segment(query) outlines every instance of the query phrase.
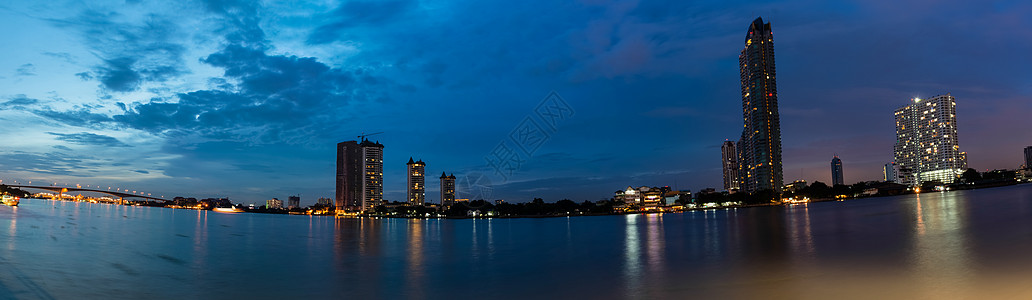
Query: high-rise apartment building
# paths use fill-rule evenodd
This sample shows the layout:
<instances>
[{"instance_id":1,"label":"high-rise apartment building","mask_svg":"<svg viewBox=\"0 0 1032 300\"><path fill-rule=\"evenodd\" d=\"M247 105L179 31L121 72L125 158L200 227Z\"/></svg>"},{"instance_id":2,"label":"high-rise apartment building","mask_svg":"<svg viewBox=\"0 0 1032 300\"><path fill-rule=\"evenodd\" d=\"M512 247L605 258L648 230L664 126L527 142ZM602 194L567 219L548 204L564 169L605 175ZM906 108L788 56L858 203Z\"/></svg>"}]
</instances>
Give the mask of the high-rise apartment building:
<instances>
[{"instance_id":1,"label":"high-rise apartment building","mask_svg":"<svg viewBox=\"0 0 1032 300\"><path fill-rule=\"evenodd\" d=\"M739 172L738 153L736 149L736 143L731 141L725 141L721 148L722 156L723 178L724 190L731 191L739 190Z\"/></svg>"},{"instance_id":2,"label":"high-rise apartment building","mask_svg":"<svg viewBox=\"0 0 1032 300\"><path fill-rule=\"evenodd\" d=\"M844 179L841 159L836 155L831 161L831 169L832 185L844 185Z\"/></svg>"},{"instance_id":3,"label":"high-rise apartment building","mask_svg":"<svg viewBox=\"0 0 1032 300\"><path fill-rule=\"evenodd\" d=\"M777 94L775 61L772 29L770 23L763 23L762 17L752 21L745 39L745 46L739 56L744 127L738 147L740 165L741 189L749 193L764 190L771 190L779 193L783 185L781 136Z\"/></svg>"},{"instance_id":4,"label":"high-rise apartment building","mask_svg":"<svg viewBox=\"0 0 1032 300\"><path fill-rule=\"evenodd\" d=\"M456 177L453 175L446 175L443 171L440 180L440 197L442 206L448 207L454 204L455 200L455 195Z\"/></svg>"},{"instance_id":5,"label":"high-rise apartment building","mask_svg":"<svg viewBox=\"0 0 1032 300\"><path fill-rule=\"evenodd\" d=\"M408 168L407 194L408 196L408 202L412 205L425 205L425 164L422 160L414 161L411 157L407 164Z\"/></svg>"},{"instance_id":6,"label":"high-rise apartment building","mask_svg":"<svg viewBox=\"0 0 1032 300\"><path fill-rule=\"evenodd\" d=\"M381 204L383 196L383 145L377 142L372 142L364 139L360 142L352 141L338 143L337 148L336 193L335 205L339 211L365 211Z\"/></svg>"},{"instance_id":7,"label":"high-rise apartment building","mask_svg":"<svg viewBox=\"0 0 1032 300\"><path fill-rule=\"evenodd\" d=\"M957 134L956 109L956 102L954 97L948 94L925 99L914 98L912 103L895 111L896 131L897 139L894 149L895 160L900 169L898 184L919 185L925 182L936 181L943 183L953 183L967 168L966 153L959 150Z\"/></svg>"},{"instance_id":8,"label":"high-rise apartment building","mask_svg":"<svg viewBox=\"0 0 1032 300\"><path fill-rule=\"evenodd\" d=\"M300 196L288 196L288 208L300 208Z\"/></svg>"}]
</instances>

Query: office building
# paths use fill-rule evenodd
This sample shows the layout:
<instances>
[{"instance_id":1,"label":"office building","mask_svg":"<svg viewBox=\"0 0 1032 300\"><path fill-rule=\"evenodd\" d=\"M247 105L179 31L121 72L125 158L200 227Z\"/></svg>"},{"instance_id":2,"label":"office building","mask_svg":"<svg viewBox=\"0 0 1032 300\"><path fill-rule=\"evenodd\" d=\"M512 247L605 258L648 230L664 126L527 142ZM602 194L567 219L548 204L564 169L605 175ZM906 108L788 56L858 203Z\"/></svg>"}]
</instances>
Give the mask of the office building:
<instances>
[{"instance_id":1,"label":"office building","mask_svg":"<svg viewBox=\"0 0 1032 300\"><path fill-rule=\"evenodd\" d=\"M410 205L425 205L425 163L420 160L415 162L411 157L407 165L408 169L407 194L407 198Z\"/></svg>"},{"instance_id":2,"label":"office building","mask_svg":"<svg viewBox=\"0 0 1032 300\"><path fill-rule=\"evenodd\" d=\"M844 181L842 165L841 160L836 154L831 161L831 169L832 185L845 185Z\"/></svg>"},{"instance_id":3,"label":"office building","mask_svg":"<svg viewBox=\"0 0 1032 300\"><path fill-rule=\"evenodd\" d=\"M936 181L942 183L953 183L967 168L966 153L959 151L956 116L956 100L948 93L927 99L914 98L911 104L895 110L896 132L897 140L894 147L895 160L900 170L897 183L912 186L920 185L925 182Z\"/></svg>"},{"instance_id":4,"label":"office building","mask_svg":"<svg viewBox=\"0 0 1032 300\"><path fill-rule=\"evenodd\" d=\"M329 198L319 198L318 197L317 202L318 205L327 206L333 205L333 200Z\"/></svg>"},{"instance_id":5,"label":"office building","mask_svg":"<svg viewBox=\"0 0 1032 300\"><path fill-rule=\"evenodd\" d=\"M739 188L739 181L740 179L738 173L740 167L738 163L738 153L736 149L736 143L731 141L725 141L721 147L722 157L723 177L724 189L728 191L737 191Z\"/></svg>"},{"instance_id":6,"label":"office building","mask_svg":"<svg viewBox=\"0 0 1032 300\"><path fill-rule=\"evenodd\" d=\"M775 59L771 23L763 23L762 18L757 18L750 26L745 39L745 45L739 57L744 127L737 151L741 154L738 158L742 167L739 175L742 179L740 186L742 190L751 193L764 190L771 190L779 194L783 184L781 135L777 95Z\"/></svg>"},{"instance_id":7,"label":"office building","mask_svg":"<svg viewBox=\"0 0 1032 300\"><path fill-rule=\"evenodd\" d=\"M352 141L338 143L337 148L336 194L335 205L339 211L365 211L381 204L383 195L383 145L377 142L372 142L364 139L360 142Z\"/></svg>"},{"instance_id":8,"label":"office building","mask_svg":"<svg viewBox=\"0 0 1032 300\"><path fill-rule=\"evenodd\" d=\"M440 180L440 197L442 206L447 207L452 206L455 202L455 189L456 177L453 175L446 175L443 171Z\"/></svg>"}]
</instances>

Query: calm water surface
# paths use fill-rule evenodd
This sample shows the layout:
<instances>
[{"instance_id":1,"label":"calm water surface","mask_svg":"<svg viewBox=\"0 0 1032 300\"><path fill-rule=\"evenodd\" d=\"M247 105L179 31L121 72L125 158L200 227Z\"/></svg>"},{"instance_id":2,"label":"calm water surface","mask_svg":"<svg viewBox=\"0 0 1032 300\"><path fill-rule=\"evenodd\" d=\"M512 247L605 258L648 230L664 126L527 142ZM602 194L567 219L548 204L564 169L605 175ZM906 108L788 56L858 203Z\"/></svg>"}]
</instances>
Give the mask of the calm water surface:
<instances>
[{"instance_id":1,"label":"calm water surface","mask_svg":"<svg viewBox=\"0 0 1032 300\"><path fill-rule=\"evenodd\" d=\"M186 298L247 299L338 298L503 298L649 299L660 298L868 299L887 298L950 299L1032 299L1032 184L1001 188L819 203L781 207L699 211L685 213L562 218L465 220L348 219L284 215L238 214L27 199L18 208L0 206L0 298L39 299L125 298L181 299Z\"/></svg>"}]
</instances>

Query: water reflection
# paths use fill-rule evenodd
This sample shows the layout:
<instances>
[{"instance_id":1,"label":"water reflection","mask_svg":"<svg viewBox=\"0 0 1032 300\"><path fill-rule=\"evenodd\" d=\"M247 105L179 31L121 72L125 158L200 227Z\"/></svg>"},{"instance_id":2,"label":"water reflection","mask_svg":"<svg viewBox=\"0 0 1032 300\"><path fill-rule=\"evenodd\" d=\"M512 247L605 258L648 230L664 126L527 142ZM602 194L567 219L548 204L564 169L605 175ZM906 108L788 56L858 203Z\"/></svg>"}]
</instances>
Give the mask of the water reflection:
<instances>
[{"instance_id":1,"label":"water reflection","mask_svg":"<svg viewBox=\"0 0 1032 300\"><path fill-rule=\"evenodd\" d=\"M913 266L911 271L922 289L921 294L935 298L944 298L955 296L958 291L970 290L970 274L967 238L963 229L966 225L966 211L958 201L957 193L937 193L916 196L914 207L914 215L916 219L911 253Z\"/></svg>"},{"instance_id":2,"label":"water reflection","mask_svg":"<svg viewBox=\"0 0 1032 300\"><path fill-rule=\"evenodd\" d=\"M624 227L625 232L624 239L624 266L623 275L626 286L626 295L630 298L650 297L652 290L649 288L655 280L666 272L666 248L662 214L651 214L641 215L624 215L625 222ZM640 237L644 233L644 240Z\"/></svg>"},{"instance_id":3,"label":"water reflection","mask_svg":"<svg viewBox=\"0 0 1032 300\"><path fill-rule=\"evenodd\" d=\"M408 257L407 265L408 269L406 276L408 285L408 290L413 298L424 298L425 291L423 290L425 273L424 266L424 224L428 220L410 219L408 221L407 235L408 245L407 249Z\"/></svg>"}]
</instances>

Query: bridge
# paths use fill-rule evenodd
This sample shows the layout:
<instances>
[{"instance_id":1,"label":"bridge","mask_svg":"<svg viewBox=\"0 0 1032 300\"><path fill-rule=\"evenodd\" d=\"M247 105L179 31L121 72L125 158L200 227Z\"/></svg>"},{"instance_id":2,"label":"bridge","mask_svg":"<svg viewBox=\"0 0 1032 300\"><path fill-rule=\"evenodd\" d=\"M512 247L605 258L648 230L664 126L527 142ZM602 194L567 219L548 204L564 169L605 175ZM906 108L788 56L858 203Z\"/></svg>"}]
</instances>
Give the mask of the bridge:
<instances>
[{"instance_id":1,"label":"bridge","mask_svg":"<svg viewBox=\"0 0 1032 300\"><path fill-rule=\"evenodd\" d=\"M92 192L106 194L121 198L140 198L158 201L171 201L167 199L153 197L144 195L125 192L105 190L76 187L39 186L19 185L6 185L10 187L39 189L46 190L62 194L68 192Z\"/></svg>"}]
</instances>

